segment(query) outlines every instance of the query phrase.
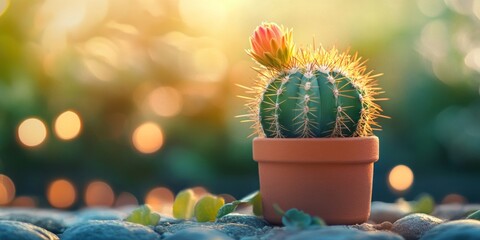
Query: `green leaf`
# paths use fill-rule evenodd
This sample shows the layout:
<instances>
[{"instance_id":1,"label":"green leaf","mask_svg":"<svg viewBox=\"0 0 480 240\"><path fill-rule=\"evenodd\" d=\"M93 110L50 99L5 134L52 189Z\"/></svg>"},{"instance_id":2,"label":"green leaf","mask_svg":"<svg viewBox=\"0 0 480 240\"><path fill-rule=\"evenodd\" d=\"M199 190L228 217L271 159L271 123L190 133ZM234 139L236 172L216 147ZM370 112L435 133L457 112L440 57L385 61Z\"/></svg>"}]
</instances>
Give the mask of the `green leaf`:
<instances>
[{"instance_id":1,"label":"green leaf","mask_svg":"<svg viewBox=\"0 0 480 240\"><path fill-rule=\"evenodd\" d=\"M235 211L239 204L241 204L241 202L239 201L234 201L230 203L228 203L226 204L221 207L218 212L216 217L217 219L222 217L226 215Z\"/></svg>"},{"instance_id":2,"label":"green leaf","mask_svg":"<svg viewBox=\"0 0 480 240\"><path fill-rule=\"evenodd\" d=\"M435 202L432 196L428 194L420 194L422 195L418 196L416 201L411 202L412 213L413 212L418 213L422 213L429 214L433 212L435 207Z\"/></svg>"},{"instance_id":3,"label":"green leaf","mask_svg":"<svg viewBox=\"0 0 480 240\"><path fill-rule=\"evenodd\" d=\"M204 196L199 200L195 206L194 210L194 214L198 222L205 222L209 221L211 222L215 221L217 215L220 209L225 203L223 198L221 197L217 197L209 194Z\"/></svg>"},{"instance_id":4,"label":"green leaf","mask_svg":"<svg viewBox=\"0 0 480 240\"><path fill-rule=\"evenodd\" d=\"M467 219L479 220L480 222L480 210L476 211L471 214L467 216Z\"/></svg>"},{"instance_id":5,"label":"green leaf","mask_svg":"<svg viewBox=\"0 0 480 240\"><path fill-rule=\"evenodd\" d=\"M147 226L150 225L155 226L161 218L159 214L152 212L150 207L147 205L143 205L138 208L132 211L132 213L124 220L129 222L136 223Z\"/></svg>"},{"instance_id":6,"label":"green leaf","mask_svg":"<svg viewBox=\"0 0 480 240\"><path fill-rule=\"evenodd\" d=\"M260 191L256 191L246 196L240 200L237 200L230 203L228 203L221 207L217 215L217 218L220 218L226 215L235 211L240 204L248 204L252 205L253 209L253 213L257 216L262 216L263 212Z\"/></svg>"},{"instance_id":7,"label":"green leaf","mask_svg":"<svg viewBox=\"0 0 480 240\"><path fill-rule=\"evenodd\" d=\"M282 222L287 228L300 229L306 229L311 227L320 226L326 226L326 223L320 218L315 216L313 217L310 215L302 211L295 208L293 208L285 212L276 204L274 204L273 207L276 213L282 216Z\"/></svg>"},{"instance_id":8,"label":"green leaf","mask_svg":"<svg viewBox=\"0 0 480 240\"><path fill-rule=\"evenodd\" d=\"M196 197L194 192L190 189L186 189L178 193L174 201L173 206L173 216L178 219L191 219L193 216L194 211L193 211L196 201Z\"/></svg>"},{"instance_id":9,"label":"green leaf","mask_svg":"<svg viewBox=\"0 0 480 240\"><path fill-rule=\"evenodd\" d=\"M308 227L312 224L312 218L310 215L303 212L295 208L293 208L285 212L285 213L282 218L282 223L287 227L292 227L297 228L304 229Z\"/></svg>"},{"instance_id":10,"label":"green leaf","mask_svg":"<svg viewBox=\"0 0 480 240\"><path fill-rule=\"evenodd\" d=\"M263 215L262 200L261 195L259 191L256 191L246 196L239 201L242 203L248 203L252 205L253 207L253 211L254 215L258 216L262 216Z\"/></svg>"}]
</instances>

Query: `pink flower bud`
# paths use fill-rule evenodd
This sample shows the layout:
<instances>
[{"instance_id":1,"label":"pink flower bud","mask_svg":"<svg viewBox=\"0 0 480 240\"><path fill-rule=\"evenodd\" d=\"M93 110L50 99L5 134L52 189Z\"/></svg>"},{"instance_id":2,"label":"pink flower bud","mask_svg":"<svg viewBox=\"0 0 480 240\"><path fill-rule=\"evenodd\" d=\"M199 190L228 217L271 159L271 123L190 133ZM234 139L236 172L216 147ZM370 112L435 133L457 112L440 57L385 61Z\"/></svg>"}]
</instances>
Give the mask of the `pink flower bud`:
<instances>
[{"instance_id":1,"label":"pink flower bud","mask_svg":"<svg viewBox=\"0 0 480 240\"><path fill-rule=\"evenodd\" d=\"M268 68L276 68L278 69L286 66L290 63L294 46L292 40L292 34L291 30L285 29L274 23L263 23L259 26L258 26L250 38L251 49L247 50L248 54L256 61L260 64Z\"/></svg>"}]
</instances>

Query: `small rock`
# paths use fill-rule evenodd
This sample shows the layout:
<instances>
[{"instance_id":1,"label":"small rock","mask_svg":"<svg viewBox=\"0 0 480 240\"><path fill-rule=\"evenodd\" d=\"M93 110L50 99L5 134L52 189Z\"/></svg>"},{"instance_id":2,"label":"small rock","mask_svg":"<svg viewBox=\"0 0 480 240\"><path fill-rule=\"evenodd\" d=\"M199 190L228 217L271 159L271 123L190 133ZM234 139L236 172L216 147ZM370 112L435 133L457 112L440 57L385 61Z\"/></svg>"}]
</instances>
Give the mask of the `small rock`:
<instances>
[{"instance_id":1,"label":"small rock","mask_svg":"<svg viewBox=\"0 0 480 240\"><path fill-rule=\"evenodd\" d=\"M457 220L441 224L433 228L429 231L424 234L420 240L438 240L459 239L466 240L473 239L477 239L480 235L480 221L466 219L468 220Z\"/></svg>"},{"instance_id":2,"label":"small rock","mask_svg":"<svg viewBox=\"0 0 480 240\"><path fill-rule=\"evenodd\" d=\"M58 240L59 238L54 234L44 229L31 224L22 222L6 220L0 220L0 239L5 240Z\"/></svg>"},{"instance_id":3,"label":"small rock","mask_svg":"<svg viewBox=\"0 0 480 240\"><path fill-rule=\"evenodd\" d=\"M410 210L399 204L393 203L376 202L372 202L371 208L371 212L369 220L376 223L381 223L386 221L390 222L394 222L399 219L410 213Z\"/></svg>"},{"instance_id":4,"label":"small rock","mask_svg":"<svg viewBox=\"0 0 480 240\"><path fill-rule=\"evenodd\" d=\"M150 228L142 225L123 221L111 220L89 220L77 224L67 229L62 235L62 240L156 240L160 239L160 236Z\"/></svg>"},{"instance_id":5,"label":"small rock","mask_svg":"<svg viewBox=\"0 0 480 240\"><path fill-rule=\"evenodd\" d=\"M235 239L239 239L243 237L255 236L263 234L271 228L267 227L261 227L257 228L245 224L237 223L220 223L188 221L162 222L162 221L154 228L156 232L165 236L176 234L178 232L188 229L196 229L215 230L219 232L223 233Z\"/></svg>"},{"instance_id":6,"label":"small rock","mask_svg":"<svg viewBox=\"0 0 480 240\"><path fill-rule=\"evenodd\" d=\"M270 226L264 219L251 215L240 214L232 213L234 214L229 214L221 218L216 220L217 223L238 223L250 226L256 228L262 228L266 226Z\"/></svg>"},{"instance_id":7,"label":"small rock","mask_svg":"<svg viewBox=\"0 0 480 240\"><path fill-rule=\"evenodd\" d=\"M465 204L467 205L459 204L443 204L437 206L432 214L432 215L442 219L455 220L462 219L466 217L470 214L478 210L480 210L480 204Z\"/></svg>"},{"instance_id":8,"label":"small rock","mask_svg":"<svg viewBox=\"0 0 480 240\"><path fill-rule=\"evenodd\" d=\"M427 232L422 236L421 240L441 240L460 239L465 240L472 239L479 239L480 233L480 221L474 220L457 220L438 225Z\"/></svg>"},{"instance_id":9,"label":"small rock","mask_svg":"<svg viewBox=\"0 0 480 240\"><path fill-rule=\"evenodd\" d=\"M355 239L378 240L402 240L403 238L396 234L389 232L384 232L380 231L376 232L367 232L342 226L333 226L329 227L325 227L313 230L302 231L294 235L284 238L287 240L302 240L306 239L313 240L348 240Z\"/></svg>"},{"instance_id":10,"label":"small rock","mask_svg":"<svg viewBox=\"0 0 480 240\"><path fill-rule=\"evenodd\" d=\"M87 208L89 209L84 209L77 212L76 221L75 223L77 223L90 220L121 220L127 217L127 214L123 212L116 210L112 209L100 208Z\"/></svg>"},{"instance_id":11,"label":"small rock","mask_svg":"<svg viewBox=\"0 0 480 240\"><path fill-rule=\"evenodd\" d=\"M232 240L234 239L225 234L213 229L197 228L188 228L190 229L185 229L177 232L165 238L165 240L189 240L193 239L198 240L210 240L214 239L217 240Z\"/></svg>"},{"instance_id":12,"label":"small rock","mask_svg":"<svg viewBox=\"0 0 480 240\"><path fill-rule=\"evenodd\" d=\"M16 221L33 224L34 225L47 230L53 233L58 234L63 232L66 227L64 223L61 219L57 219L52 217L43 216L34 214L20 213L12 213L6 215L0 216L0 220L7 220Z\"/></svg>"},{"instance_id":13,"label":"small rock","mask_svg":"<svg viewBox=\"0 0 480 240\"><path fill-rule=\"evenodd\" d=\"M253 227L244 224L234 223L226 223L228 224L223 224L217 225L213 228L235 239L239 239L243 237L248 237L263 233L264 232L257 232L257 229Z\"/></svg>"},{"instance_id":14,"label":"small rock","mask_svg":"<svg viewBox=\"0 0 480 240\"><path fill-rule=\"evenodd\" d=\"M420 213L411 214L398 220L393 224L392 231L401 235L407 240L416 240L420 238L423 234L439 224L443 223L443 220L429 215Z\"/></svg>"},{"instance_id":15,"label":"small rock","mask_svg":"<svg viewBox=\"0 0 480 240\"><path fill-rule=\"evenodd\" d=\"M349 227L364 231L380 231L391 230L392 226L392 223L387 221L379 224L362 223L364 224L350 225Z\"/></svg>"}]
</instances>

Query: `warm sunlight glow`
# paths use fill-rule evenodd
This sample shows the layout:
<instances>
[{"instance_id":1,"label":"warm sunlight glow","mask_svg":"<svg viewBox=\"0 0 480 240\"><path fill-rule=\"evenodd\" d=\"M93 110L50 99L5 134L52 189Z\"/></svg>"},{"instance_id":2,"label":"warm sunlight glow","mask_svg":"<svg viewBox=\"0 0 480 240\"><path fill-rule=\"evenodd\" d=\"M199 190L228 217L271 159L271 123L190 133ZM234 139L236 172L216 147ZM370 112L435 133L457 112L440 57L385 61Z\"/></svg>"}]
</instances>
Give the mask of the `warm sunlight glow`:
<instances>
[{"instance_id":1,"label":"warm sunlight glow","mask_svg":"<svg viewBox=\"0 0 480 240\"><path fill-rule=\"evenodd\" d=\"M191 78L197 81L208 82L217 82L223 80L224 77L228 68L228 62L227 58L224 53L220 50L216 48L203 48L194 52L193 57L193 71Z\"/></svg>"},{"instance_id":2,"label":"warm sunlight glow","mask_svg":"<svg viewBox=\"0 0 480 240\"><path fill-rule=\"evenodd\" d=\"M4 205L10 203L15 196L15 187L13 182L8 176L1 174L0 175L0 205Z\"/></svg>"},{"instance_id":3,"label":"warm sunlight glow","mask_svg":"<svg viewBox=\"0 0 480 240\"><path fill-rule=\"evenodd\" d=\"M133 206L138 205L138 201L136 197L132 194L128 192L121 192L118 196L115 202L115 207L128 206Z\"/></svg>"},{"instance_id":4,"label":"warm sunlight glow","mask_svg":"<svg viewBox=\"0 0 480 240\"><path fill-rule=\"evenodd\" d=\"M54 128L56 135L61 139L66 140L70 140L78 136L81 130L81 126L82 126L81 120L78 114L72 111L65 111L57 117L55 121Z\"/></svg>"},{"instance_id":5,"label":"warm sunlight glow","mask_svg":"<svg viewBox=\"0 0 480 240\"><path fill-rule=\"evenodd\" d=\"M411 169L408 167L404 165L398 165L391 170L389 174L388 181L389 179L389 184L394 190L399 191L404 191L411 187L412 184L414 180L414 175Z\"/></svg>"},{"instance_id":6,"label":"warm sunlight glow","mask_svg":"<svg viewBox=\"0 0 480 240\"><path fill-rule=\"evenodd\" d=\"M100 181L92 181L87 187L85 194L85 202L87 206L91 207L96 206L100 206L109 207L113 205L115 199L114 198L114 193L112 189L107 183Z\"/></svg>"},{"instance_id":7,"label":"warm sunlight glow","mask_svg":"<svg viewBox=\"0 0 480 240\"><path fill-rule=\"evenodd\" d=\"M132 137L132 141L134 146L139 152L147 154L156 152L162 147L164 140L163 134L161 129L156 123L150 122L146 122L136 128L134 132Z\"/></svg>"},{"instance_id":8,"label":"warm sunlight glow","mask_svg":"<svg viewBox=\"0 0 480 240\"><path fill-rule=\"evenodd\" d=\"M75 202L76 198L76 190L73 184L69 181L65 179L59 179L52 182L49 186L47 190L47 198L50 204L51 205L56 208L67 208L71 206Z\"/></svg>"},{"instance_id":9,"label":"warm sunlight glow","mask_svg":"<svg viewBox=\"0 0 480 240\"><path fill-rule=\"evenodd\" d=\"M174 88L170 87L159 87L151 92L148 99L150 105L154 112L160 116L167 117L171 117L177 115L181 111L182 105L182 97L180 93Z\"/></svg>"},{"instance_id":10,"label":"warm sunlight glow","mask_svg":"<svg viewBox=\"0 0 480 240\"><path fill-rule=\"evenodd\" d=\"M28 147L34 147L40 145L46 138L47 134L47 130L45 124L40 120L36 118L30 118L25 120L19 125L18 130L18 138L22 144L23 144Z\"/></svg>"},{"instance_id":11,"label":"warm sunlight glow","mask_svg":"<svg viewBox=\"0 0 480 240\"><path fill-rule=\"evenodd\" d=\"M172 191L167 188L163 187L157 187L148 192L145 199L145 203L149 205L155 210L162 213L171 214L171 211L174 199L174 195Z\"/></svg>"}]
</instances>

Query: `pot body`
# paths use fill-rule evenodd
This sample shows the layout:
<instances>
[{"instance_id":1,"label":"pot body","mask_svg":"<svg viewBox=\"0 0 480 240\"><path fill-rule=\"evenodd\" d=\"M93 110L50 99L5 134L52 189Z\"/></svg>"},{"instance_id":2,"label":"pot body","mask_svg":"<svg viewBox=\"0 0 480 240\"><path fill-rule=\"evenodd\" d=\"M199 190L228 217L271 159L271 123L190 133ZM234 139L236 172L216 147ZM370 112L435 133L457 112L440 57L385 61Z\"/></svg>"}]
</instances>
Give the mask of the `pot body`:
<instances>
[{"instance_id":1,"label":"pot body","mask_svg":"<svg viewBox=\"0 0 480 240\"><path fill-rule=\"evenodd\" d=\"M366 222L370 214L373 174L373 163L378 160L379 141L377 137L344 138L314 138L296 139L256 138L253 142L253 152L254 160L258 162L261 194L264 214L265 219L274 224L281 224L281 218L273 209L274 204L279 205L281 209L286 210L296 208L314 216L320 216L328 225L343 224L356 224Z\"/></svg>"}]
</instances>

